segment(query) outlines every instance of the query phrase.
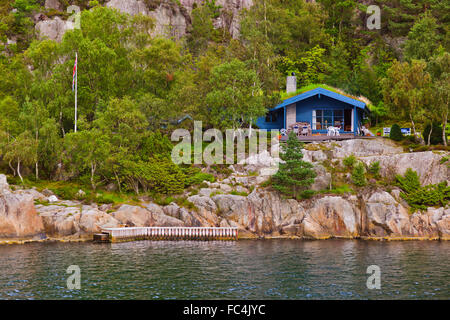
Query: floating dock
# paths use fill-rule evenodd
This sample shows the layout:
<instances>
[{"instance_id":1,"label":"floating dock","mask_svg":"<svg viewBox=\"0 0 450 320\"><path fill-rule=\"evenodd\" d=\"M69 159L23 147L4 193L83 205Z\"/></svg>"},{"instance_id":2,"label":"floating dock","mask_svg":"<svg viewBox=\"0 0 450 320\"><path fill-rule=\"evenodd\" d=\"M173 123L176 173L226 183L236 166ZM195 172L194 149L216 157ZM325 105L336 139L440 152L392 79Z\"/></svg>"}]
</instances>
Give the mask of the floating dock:
<instances>
[{"instance_id":1,"label":"floating dock","mask_svg":"<svg viewBox=\"0 0 450 320\"><path fill-rule=\"evenodd\" d=\"M191 240L204 241L217 240L232 241L238 239L238 229L235 227L126 227L124 228L108 228L102 229L102 233L94 235L94 241L99 242L118 242L142 240L171 240L175 241L184 240Z\"/></svg>"}]
</instances>

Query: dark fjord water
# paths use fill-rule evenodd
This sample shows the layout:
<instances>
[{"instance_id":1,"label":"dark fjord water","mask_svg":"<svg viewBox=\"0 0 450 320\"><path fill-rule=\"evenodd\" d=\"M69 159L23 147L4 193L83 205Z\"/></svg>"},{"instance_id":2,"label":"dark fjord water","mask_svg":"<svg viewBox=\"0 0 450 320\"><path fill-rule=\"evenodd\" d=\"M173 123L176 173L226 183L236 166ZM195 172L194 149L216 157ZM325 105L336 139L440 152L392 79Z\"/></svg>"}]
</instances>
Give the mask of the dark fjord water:
<instances>
[{"instance_id":1,"label":"dark fjord water","mask_svg":"<svg viewBox=\"0 0 450 320\"><path fill-rule=\"evenodd\" d=\"M42 243L0 246L0 299L401 299L450 299L450 243L430 241L394 242L383 242L340 240L312 241L280 240L261 241L213 242L157 242L147 241L112 244L74 243ZM369 290L366 286L367 277L366 270L369 265L378 265L381 269L381 290ZM70 265L78 265L81 270L81 290L67 290L66 281L69 276L66 271Z\"/></svg>"}]
</instances>

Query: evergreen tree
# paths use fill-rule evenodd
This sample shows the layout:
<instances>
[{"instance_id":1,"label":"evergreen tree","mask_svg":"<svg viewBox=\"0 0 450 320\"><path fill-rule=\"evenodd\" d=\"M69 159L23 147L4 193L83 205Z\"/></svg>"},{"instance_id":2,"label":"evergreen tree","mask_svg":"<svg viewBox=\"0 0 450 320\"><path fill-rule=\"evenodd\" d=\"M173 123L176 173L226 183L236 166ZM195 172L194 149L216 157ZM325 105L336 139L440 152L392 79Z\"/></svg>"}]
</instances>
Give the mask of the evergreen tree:
<instances>
[{"instance_id":1,"label":"evergreen tree","mask_svg":"<svg viewBox=\"0 0 450 320\"><path fill-rule=\"evenodd\" d=\"M434 55L435 55L439 46L439 36L437 30L438 28L436 19L429 14L425 14L415 23L408 35L408 39L406 41L404 45L405 51L405 58L408 60L417 59L421 59L428 61Z\"/></svg>"},{"instance_id":2,"label":"evergreen tree","mask_svg":"<svg viewBox=\"0 0 450 320\"><path fill-rule=\"evenodd\" d=\"M295 134L291 132L286 143L282 148L282 152L279 157L286 163L280 163L279 170L272 178L272 184L273 188L288 196L293 197L297 199L310 196L312 192L309 188L314 182L316 174L311 163L302 160L303 156L302 150L303 148L303 143L299 141Z\"/></svg>"},{"instance_id":3,"label":"evergreen tree","mask_svg":"<svg viewBox=\"0 0 450 320\"><path fill-rule=\"evenodd\" d=\"M429 122L426 126L423 132L424 139L426 140L428 146L429 145L435 145L443 143L443 139L442 128L437 122L433 122L432 125Z\"/></svg>"},{"instance_id":4,"label":"evergreen tree","mask_svg":"<svg viewBox=\"0 0 450 320\"><path fill-rule=\"evenodd\" d=\"M389 134L390 139L397 141L401 141L403 138L403 134L401 133L401 129L399 125L397 124L393 124L390 130L390 136Z\"/></svg>"},{"instance_id":5,"label":"evergreen tree","mask_svg":"<svg viewBox=\"0 0 450 320\"><path fill-rule=\"evenodd\" d=\"M365 171L364 166L360 161L354 168L351 175L353 183L357 186L361 186L359 187L365 186L367 182L365 176Z\"/></svg>"}]
</instances>

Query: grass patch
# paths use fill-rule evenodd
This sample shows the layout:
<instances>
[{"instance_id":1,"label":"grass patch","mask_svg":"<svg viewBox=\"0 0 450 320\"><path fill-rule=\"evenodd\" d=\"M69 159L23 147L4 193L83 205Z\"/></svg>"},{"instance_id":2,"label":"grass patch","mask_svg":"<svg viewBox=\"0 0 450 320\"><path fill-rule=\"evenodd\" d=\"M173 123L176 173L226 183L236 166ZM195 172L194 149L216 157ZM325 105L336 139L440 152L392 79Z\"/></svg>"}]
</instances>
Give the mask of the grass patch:
<instances>
[{"instance_id":1,"label":"grass patch","mask_svg":"<svg viewBox=\"0 0 450 320\"><path fill-rule=\"evenodd\" d=\"M229 194L234 195L247 197L248 195L248 193L246 192L241 192L233 191Z\"/></svg>"},{"instance_id":2,"label":"grass patch","mask_svg":"<svg viewBox=\"0 0 450 320\"><path fill-rule=\"evenodd\" d=\"M318 192L321 194L335 194L340 195L348 193L354 193L354 190L347 184L343 184L338 186L332 186L334 187L330 190L331 189L325 189Z\"/></svg>"}]
</instances>

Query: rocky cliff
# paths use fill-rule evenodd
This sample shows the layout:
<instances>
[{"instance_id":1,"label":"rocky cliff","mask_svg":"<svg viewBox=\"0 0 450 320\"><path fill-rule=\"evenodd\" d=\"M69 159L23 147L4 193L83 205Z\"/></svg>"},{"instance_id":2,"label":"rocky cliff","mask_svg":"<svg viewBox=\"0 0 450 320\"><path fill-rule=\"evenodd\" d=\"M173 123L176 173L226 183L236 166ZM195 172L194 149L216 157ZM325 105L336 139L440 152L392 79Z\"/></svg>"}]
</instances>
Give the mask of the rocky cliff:
<instances>
[{"instance_id":1,"label":"rocky cliff","mask_svg":"<svg viewBox=\"0 0 450 320\"><path fill-rule=\"evenodd\" d=\"M48 204L46 196L34 190L10 191L4 176L0 175L0 209L0 238L40 237L43 233L50 238L91 239L93 234L105 227L138 226L238 226L240 238L268 238L279 237L313 239L342 238L387 239L450 239L450 207L440 208L431 208L413 213L400 195L400 190L394 187L390 192L375 186L366 188L356 195L349 193L341 195L322 194L303 201L282 198L277 192L259 186L268 176L254 175L255 170L260 173L266 168L253 165L231 167L233 174L222 181L210 183L208 187L200 189L197 194L188 195L188 199L196 209L187 209L172 203L166 206L160 206L154 203L142 202L139 206L125 204L114 208L109 205L84 205L75 201L61 201L52 199ZM368 162L378 159L382 165L381 173L390 174L403 173L409 166L417 170L424 185L449 180L448 166L440 163L440 159L447 155L430 152L404 153L388 141L381 139L368 140L353 140L330 144L323 144L315 151L305 149L305 157L314 163L319 173L320 189L329 186L330 175L321 164L327 160L337 161L351 154L358 154L361 161ZM33 205L33 200L40 200L40 204Z\"/></svg>"},{"instance_id":2,"label":"rocky cliff","mask_svg":"<svg viewBox=\"0 0 450 320\"><path fill-rule=\"evenodd\" d=\"M179 1L169 0L154 1L132 0L109 0L105 5L110 8L114 8L122 12L132 15L142 14L147 15L153 18L155 22L154 34L171 37L178 39L187 34L191 26L191 13L195 5L201 4L204 0L183 0ZM252 0L217 0L216 5L221 7L219 16L213 20L213 25L217 28L222 28L228 31L234 39L239 36L240 12L243 8L248 8L253 4ZM41 38L48 38L59 42L66 31L73 28L73 23L69 21L65 21L58 17L50 19L41 14L36 20L36 30ZM46 9L63 10L63 6L56 0L46 1Z\"/></svg>"}]
</instances>

